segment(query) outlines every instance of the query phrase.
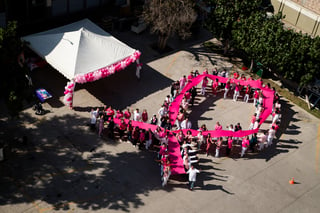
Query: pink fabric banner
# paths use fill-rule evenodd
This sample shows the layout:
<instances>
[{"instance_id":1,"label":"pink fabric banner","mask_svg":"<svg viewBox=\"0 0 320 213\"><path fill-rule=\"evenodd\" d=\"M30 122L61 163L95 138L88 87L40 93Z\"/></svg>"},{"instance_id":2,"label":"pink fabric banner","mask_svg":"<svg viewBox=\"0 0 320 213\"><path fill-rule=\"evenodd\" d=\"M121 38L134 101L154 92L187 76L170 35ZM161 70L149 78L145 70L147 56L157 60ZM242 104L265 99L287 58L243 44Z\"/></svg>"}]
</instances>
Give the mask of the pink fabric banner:
<instances>
[{"instance_id":1,"label":"pink fabric banner","mask_svg":"<svg viewBox=\"0 0 320 213\"><path fill-rule=\"evenodd\" d=\"M170 131L168 145L169 159L171 163L171 174L184 174L185 172L183 162L180 151L180 146L176 138L173 134L174 133ZM146 123L142 122L132 121L132 124L134 127L137 126L142 129L148 130L149 128L153 131L157 129L159 126ZM115 125L116 124L120 124L121 119L114 118ZM127 125L129 121L128 119L124 119L124 120ZM160 127L162 130L164 129Z\"/></svg>"},{"instance_id":2,"label":"pink fabric banner","mask_svg":"<svg viewBox=\"0 0 320 213\"><path fill-rule=\"evenodd\" d=\"M189 80L187 84L177 96L171 104L169 108L169 118L172 126L174 125L179 111L180 105L185 93L194 86L198 85L203 79L203 78L207 77L213 80L218 79L220 83L225 83L229 79L231 83L240 83L240 85L245 86L249 85L253 88L261 89L262 93L264 97L264 110L260 116L260 125L265 121L272 111L273 101L274 95L274 91L268 88L262 87L262 80L244 80L228 78L223 77L219 76L206 74L202 74L190 80ZM252 130L244 130L235 132L226 130L213 130L202 133L206 135L206 134L210 133L214 137L222 137L229 136L238 137L242 137L253 134L258 132L259 128ZM193 136L197 135L197 131L191 129ZM188 130L184 130L185 133Z\"/></svg>"},{"instance_id":3,"label":"pink fabric banner","mask_svg":"<svg viewBox=\"0 0 320 213\"><path fill-rule=\"evenodd\" d=\"M185 93L194 86L198 85L202 81L205 76L213 80L218 79L220 83L224 83L229 79L223 77L212 75L207 74L203 74L196 77L191 80L187 84L177 96L171 104L169 108L169 116L171 124L174 124L179 110L180 105ZM264 102L263 104L265 109L260 116L260 124L262 124L272 112L273 101L274 95L274 91L268 88L262 87L262 80L246 80L230 79L231 83L235 83L240 82L241 85L250 85L251 87L261 89L264 97ZM171 174L185 174L183 162L180 151L180 146L174 134L179 132L180 130L173 131L167 130L165 131L170 131L168 145L169 157L171 164ZM260 130L258 128L251 130L242 130L235 132L227 130L216 130L204 131L203 134L206 135L210 133L212 137L216 138L221 137L231 136L236 137L242 137L256 133ZM153 131L157 129L159 126L146 123L142 122L132 121L132 125L144 129L148 130L149 128ZM185 133L190 130L193 136L197 136L198 130L188 129L181 130ZM120 124L120 119L115 118L114 120L116 124ZM130 120L124 119L126 125Z\"/></svg>"}]
</instances>

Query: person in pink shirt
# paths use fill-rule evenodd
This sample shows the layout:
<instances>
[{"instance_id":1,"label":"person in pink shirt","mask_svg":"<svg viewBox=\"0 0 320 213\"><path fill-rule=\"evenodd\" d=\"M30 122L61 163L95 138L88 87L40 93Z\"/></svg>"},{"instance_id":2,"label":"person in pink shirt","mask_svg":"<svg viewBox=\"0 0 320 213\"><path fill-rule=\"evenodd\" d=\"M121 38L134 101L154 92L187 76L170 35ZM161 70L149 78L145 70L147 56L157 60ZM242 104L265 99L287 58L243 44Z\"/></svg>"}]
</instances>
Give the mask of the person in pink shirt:
<instances>
[{"instance_id":1,"label":"person in pink shirt","mask_svg":"<svg viewBox=\"0 0 320 213\"><path fill-rule=\"evenodd\" d=\"M191 71L187 78L188 81L190 81L194 78L194 74L193 71Z\"/></svg>"},{"instance_id":2,"label":"person in pink shirt","mask_svg":"<svg viewBox=\"0 0 320 213\"><path fill-rule=\"evenodd\" d=\"M180 91L179 91L180 93L186 84L187 80L186 76L184 75L185 76L181 77L179 81L180 87L179 86Z\"/></svg>"},{"instance_id":3,"label":"person in pink shirt","mask_svg":"<svg viewBox=\"0 0 320 213\"><path fill-rule=\"evenodd\" d=\"M203 72L203 74L208 74L208 72L207 67Z\"/></svg>"},{"instance_id":4,"label":"person in pink shirt","mask_svg":"<svg viewBox=\"0 0 320 213\"><path fill-rule=\"evenodd\" d=\"M230 89L230 79L228 79L225 85L224 99L226 99L228 93Z\"/></svg>"},{"instance_id":5,"label":"person in pink shirt","mask_svg":"<svg viewBox=\"0 0 320 213\"><path fill-rule=\"evenodd\" d=\"M124 113L125 120L126 119L130 119L131 117L131 113L129 107Z\"/></svg>"},{"instance_id":6,"label":"person in pink shirt","mask_svg":"<svg viewBox=\"0 0 320 213\"><path fill-rule=\"evenodd\" d=\"M146 140L145 135L145 129L140 129L139 137L138 144L139 149L142 149L145 145L145 138Z\"/></svg>"},{"instance_id":7,"label":"person in pink shirt","mask_svg":"<svg viewBox=\"0 0 320 213\"><path fill-rule=\"evenodd\" d=\"M176 136L177 140L180 145L180 147L183 143L185 138L185 136L182 130L181 129L178 133L177 135L176 133Z\"/></svg>"},{"instance_id":8,"label":"person in pink shirt","mask_svg":"<svg viewBox=\"0 0 320 213\"><path fill-rule=\"evenodd\" d=\"M222 126L219 122L216 122L215 129L216 130L222 130L223 127Z\"/></svg>"},{"instance_id":9,"label":"person in pink shirt","mask_svg":"<svg viewBox=\"0 0 320 213\"><path fill-rule=\"evenodd\" d=\"M118 119L122 119L124 116L123 112L121 110L117 110L116 118Z\"/></svg>"},{"instance_id":10,"label":"person in pink shirt","mask_svg":"<svg viewBox=\"0 0 320 213\"><path fill-rule=\"evenodd\" d=\"M180 111L177 116L176 123L177 129L181 129L181 123L184 119L185 117L185 113L184 115L183 111Z\"/></svg>"},{"instance_id":11,"label":"person in pink shirt","mask_svg":"<svg viewBox=\"0 0 320 213\"><path fill-rule=\"evenodd\" d=\"M241 157L243 157L250 144L248 137L249 136L245 136L242 141L242 146Z\"/></svg>"},{"instance_id":12,"label":"person in pink shirt","mask_svg":"<svg viewBox=\"0 0 320 213\"><path fill-rule=\"evenodd\" d=\"M201 93L203 95L205 95L206 89L208 82L208 78L206 77L204 77L202 82Z\"/></svg>"},{"instance_id":13,"label":"person in pink shirt","mask_svg":"<svg viewBox=\"0 0 320 213\"><path fill-rule=\"evenodd\" d=\"M237 71L234 73L233 74L234 79L238 79L239 77L240 76L238 71Z\"/></svg>"},{"instance_id":14,"label":"person in pink shirt","mask_svg":"<svg viewBox=\"0 0 320 213\"><path fill-rule=\"evenodd\" d=\"M233 140L231 136L229 136L227 140L227 144L226 153L227 156L230 156L231 150L232 150Z\"/></svg>"},{"instance_id":15,"label":"person in pink shirt","mask_svg":"<svg viewBox=\"0 0 320 213\"><path fill-rule=\"evenodd\" d=\"M113 117L115 113L111 106L109 106L106 111L106 119L107 121L111 118L109 117Z\"/></svg>"},{"instance_id":16,"label":"person in pink shirt","mask_svg":"<svg viewBox=\"0 0 320 213\"><path fill-rule=\"evenodd\" d=\"M258 89L255 89L253 96L253 101L254 99L253 105L256 106L256 104L259 98L259 93Z\"/></svg>"},{"instance_id":17,"label":"person in pink shirt","mask_svg":"<svg viewBox=\"0 0 320 213\"><path fill-rule=\"evenodd\" d=\"M251 86L249 85L247 85L244 98L244 102L246 102L247 103L250 97L251 90Z\"/></svg>"},{"instance_id":18,"label":"person in pink shirt","mask_svg":"<svg viewBox=\"0 0 320 213\"><path fill-rule=\"evenodd\" d=\"M215 142L216 146L216 150L215 157L218 158L219 158L220 155L219 155L221 147L222 147L222 143L223 141L222 137L218 137L220 138Z\"/></svg>"},{"instance_id":19,"label":"person in pink shirt","mask_svg":"<svg viewBox=\"0 0 320 213\"><path fill-rule=\"evenodd\" d=\"M237 101L237 99L240 94L240 89L241 87L240 82L238 82L235 87L233 98L233 101Z\"/></svg>"},{"instance_id":20,"label":"person in pink shirt","mask_svg":"<svg viewBox=\"0 0 320 213\"><path fill-rule=\"evenodd\" d=\"M118 128L119 134L119 139L122 140L123 140L123 137L125 132L127 128L127 124L125 123L123 119L120 121L120 123Z\"/></svg>"},{"instance_id":21,"label":"person in pink shirt","mask_svg":"<svg viewBox=\"0 0 320 213\"><path fill-rule=\"evenodd\" d=\"M219 80L217 79L215 79L212 84L212 92L214 97L216 97L219 84Z\"/></svg>"},{"instance_id":22,"label":"person in pink shirt","mask_svg":"<svg viewBox=\"0 0 320 213\"><path fill-rule=\"evenodd\" d=\"M144 122L148 122L148 114L146 110L147 109L144 109L141 115L143 123Z\"/></svg>"},{"instance_id":23,"label":"person in pink shirt","mask_svg":"<svg viewBox=\"0 0 320 213\"><path fill-rule=\"evenodd\" d=\"M185 96L188 102L190 102L191 95L190 91L187 91L184 96Z\"/></svg>"}]
</instances>

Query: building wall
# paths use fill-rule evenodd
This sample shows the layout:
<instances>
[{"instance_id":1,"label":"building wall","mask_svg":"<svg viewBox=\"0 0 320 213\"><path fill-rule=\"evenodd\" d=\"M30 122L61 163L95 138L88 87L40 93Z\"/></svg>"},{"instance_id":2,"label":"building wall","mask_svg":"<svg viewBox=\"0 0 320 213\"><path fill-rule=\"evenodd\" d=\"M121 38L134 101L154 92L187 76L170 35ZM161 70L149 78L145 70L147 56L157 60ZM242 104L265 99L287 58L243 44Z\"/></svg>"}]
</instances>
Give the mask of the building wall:
<instances>
[{"instance_id":1,"label":"building wall","mask_svg":"<svg viewBox=\"0 0 320 213\"><path fill-rule=\"evenodd\" d=\"M274 8L275 13L281 12L285 15L284 22L288 23L294 27L299 31L310 34L312 36L320 36L320 0L270 0ZM307 8L307 6L313 9L313 10Z\"/></svg>"},{"instance_id":2,"label":"building wall","mask_svg":"<svg viewBox=\"0 0 320 213\"><path fill-rule=\"evenodd\" d=\"M316 13L320 14L320 1L318 0L291 0L294 2L310 10L315 12Z\"/></svg>"}]
</instances>

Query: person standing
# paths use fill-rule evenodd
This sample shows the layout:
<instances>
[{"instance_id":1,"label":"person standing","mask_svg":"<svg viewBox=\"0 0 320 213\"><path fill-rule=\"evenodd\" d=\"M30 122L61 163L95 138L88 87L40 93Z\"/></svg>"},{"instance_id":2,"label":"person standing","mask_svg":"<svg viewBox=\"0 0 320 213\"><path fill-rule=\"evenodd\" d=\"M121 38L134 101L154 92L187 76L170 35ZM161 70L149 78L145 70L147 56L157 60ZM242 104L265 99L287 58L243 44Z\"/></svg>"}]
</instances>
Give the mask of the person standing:
<instances>
[{"instance_id":1,"label":"person standing","mask_svg":"<svg viewBox=\"0 0 320 213\"><path fill-rule=\"evenodd\" d=\"M218 88L219 86L219 81L217 77L213 82L212 85L212 91L213 97L216 97Z\"/></svg>"},{"instance_id":2,"label":"person standing","mask_svg":"<svg viewBox=\"0 0 320 213\"><path fill-rule=\"evenodd\" d=\"M159 120L160 119L165 116L166 116L168 112L166 107L164 106L166 105L162 105L158 112L159 116Z\"/></svg>"},{"instance_id":3,"label":"person standing","mask_svg":"<svg viewBox=\"0 0 320 213\"><path fill-rule=\"evenodd\" d=\"M124 119L121 119L118 129L119 133L119 140L122 140L120 141L124 140L124 135L127 128L127 124L125 123Z\"/></svg>"},{"instance_id":4,"label":"person standing","mask_svg":"<svg viewBox=\"0 0 320 213\"><path fill-rule=\"evenodd\" d=\"M140 121L141 119L141 115L138 108L134 111L133 118L133 120L136 121Z\"/></svg>"},{"instance_id":5,"label":"person standing","mask_svg":"<svg viewBox=\"0 0 320 213\"><path fill-rule=\"evenodd\" d=\"M197 141L197 146L198 150L200 150L202 145L205 143L205 139L203 133L202 132L204 131L200 130L197 135L196 137Z\"/></svg>"},{"instance_id":6,"label":"person standing","mask_svg":"<svg viewBox=\"0 0 320 213\"><path fill-rule=\"evenodd\" d=\"M257 113L254 113L254 114L251 119L251 122L249 126L249 130L252 130L256 121L256 117Z\"/></svg>"},{"instance_id":7,"label":"person standing","mask_svg":"<svg viewBox=\"0 0 320 213\"><path fill-rule=\"evenodd\" d=\"M126 131L127 135L127 140L132 142L132 133L134 128L132 124L132 120L129 120Z\"/></svg>"},{"instance_id":8,"label":"person standing","mask_svg":"<svg viewBox=\"0 0 320 213\"><path fill-rule=\"evenodd\" d=\"M237 99L240 93L240 86L241 88L240 82L238 82L235 87L233 99L233 101L237 101Z\"/></svg>"},{"instance_id":9,"label":"person standing","mask_svg":"<svg viewBox=\"0 0 320 213\"><path fill-rule=\"evenodd\" d=\"M181 129L191 129L192 126L191 121L190 122L187 116L185 119L185 121L184 119L181 123Z\"/></svg>"},{"instance_id":10,"label":"person standing","mask_svg":"<svg viewBox=\"0 0 320 213\"><path fill-rule=\"evenodd\" d=\"M223 127L222 126L219 122L216 122L215 129L216 130L222 130Z\"/></svg>"},{"instance_id":11,"label":"person standing","mask_svg":"<svg viewBox=\"0 0 320 213\"><path fill-rule=\"evenodd\" d=\"M126 119L130 119L131 117L131 113L129 107L124 113L125 120Z\"/></svg>"},{"instance_id":12,"label":"person standing","mask_svg":"<svg viewBox=\"0 0 320 213\"><path fill-rule=\"evenodd\" d=\"M148 130L145 135L146 141L145 146L146 150L148 150L152 143L152 139L153 135L152 137L152 132L150 128L148 128Z\"/></svg>"},{"instance_id":13,"label":"person standing","mask_svg":"<svg viewBox=\"0 0 320 213\"><path fill-rule=\"evenodd\" d=\"M180 78L179 82L180 86L179 84L180 88L179 86L179 92L181 92L185 85L187 81L187 79L185 75L184 76Z\"/></svg>"},{"instance_id":14,"label":"person standing","mask_svg":"<svg viewBox=\"0 0 320 213\"><path fill-rule=\"evenodd\" d=\"M200 173L200 171L195 168L194 169L194 165L191 165L190 169L185 173L189 174L189 189L192 190L193 190L196 179L197 172L198 173Z\"/></svg>"},{"instance_id":15,"label":"person standing","mask_svg":"<svg viewBox=\"0 0 320 213\"><path fill-rule=\"evenodd\" d=\"M208 78L206 77L204 77L202 82L201 93L204 97L206 90L206 89L208 82Z\"/></svg>"},{"instance_id":16,"label":"person standing","mask_svg":"<svg viewBox=\"0 0 320 213\"><path fill-rule=\"evenodd\" d=\"M221 149L223 139L222 141L222 137L218 137L220 138L215 142L216 146L216 150L215 157L218 158L219 158L220 149Z\"/></svg>"},{"instance_id":17,"label":"person standing","mask_svg":"<svg viewBox=\"0 0 320 213\"><path fill-rule=\"evenodd\" d=\"M114 129L115 125L113 117L111 117L109 121L108 125L107 129L108 127L108 136L112 139L114 139Z\"/></svg>"},{"instance_id":18,"label":"person standing","mask_svg":"<svg viewBox=\"0 0 320 213\"><path fill-rule=\"evenodd\" d=\"M232 149L232 145L233 141L232 136L229 136L227 140L227 144L226 155L229 156L230 156L231 151Z\"/></svg>"},{"instance_id":19,"label":"person standing","mask_svg":"<svg viewBox=\"0 0 320 213\"><path fill-rule=\"evenodd\" d=\"M244 102L248 103L248 101L250 97L251 89L250 85L247 85L244 98Z\"/></svg>"},{"instance_id":20,"label":"person standing","mask_svg":"<svg viewBox=\"0 0 320 213\"><path fill-rule=\"evenodd\" d=\"M242 141L242 146L241 157L243 157L250 144L249 141L248 136L245 136Z\"/></svg>"},{"instance_id":21,"label":"person standing","mask_svg":"<svg viewBox=\"0 0 320 213\"><path fill-rule=\"evenodd\" d=\"M206 153L208 157L209 155L209 154L211 147L213 143L213 141L210 133L208 133L206 141Z\"/></svg>"},{"instance_id":22,"label":"person standing","mask_svg":"<svg viewBox=\"0 0 320 213\"><path fill-rule=\"evenodd\" d=\"M259 98L259 93L258 89L255 89L253 96L253 101L254 99L253 104L255 107Z\"/></svg>"},{"instance_id":23,"label":"person standing","mask_svg":"<svg viewBox=\"0 0 320 213\"><path fill-rule=\"evenodd\" d=\"M194 105L194 101L196 96L197 96L197 90L195 86L190 89L191 97L190 103L192 107Z\"/></svg>"},{"instance_id":24,"label":"person standing","mask_svg":"<svg viewBox=\"0 0 320 213\"><path fill-rule=\"evenodd\" d=\"M106 111L106 117L107 115L106 120L106 121L110 121L108 120L112 117L114 117L115 112L114 111L112 107L113 106L109 106Z\"/></svg>"},{"instance_id":25,"label":"person standing","mask_svg":"<svg viewBox=\"0 0 320 213\"><path fill-rule=\"evenodd\" d=\"M146 110L147 109L144 109L141 115L142 119L142 121L146 123L148 120L148 114Z\"/></svg>"},{"instance_id":26,"label":"person standing","mask_svg":"<svg viewBox=\"0 0 320 213\"><path fill-rule=\"evenodd\" d=\"M267 131L265 131L259 136L258 140L259 144L258 150L261 151L262 151L265 146L265 142L267 141Z\"/></svg>"},{"instance_id":27,"label":"person standing","mask_svg":"<svg viewBox=\"0 0 320 213\"><path fill-rule=\"evenodd\" d=\"M100 116L99 125L99 137L102 137L103 136L102 132L103 134L104 126L104 115L102 115Z\"/></svg>"},{"instance_id":28,"label":"person standing","mask_svg":"<svg viewBox=\"0 0 320 213\"><path fill-rule=\"evenodd\" d=\"M92 107L90 114L90 128L93 132L96 128L97 116L98 116L99 108L96 109L98 110L94 110Z\"/></svg>"},{"instance_id":29,"label":"person standing","mask_svg":"<svg viewBox=\"0 0 320 213\"><path fill-rule=\"evenodd\" d=\"M254 133L252 136L252 137L249 142L250 146L250 149L253 154L254 150L254 149L256 145L258 142L257 137L257 133Z\"/></svg>"},{"instance_id":30,"label":"person standing","mask_svg":"<svg viewBox=\"0 0 320 213\"><path fill-rule=\"evenodd\" d=\"M267 139L267 143L266 147L268 147L272 145L273 139L275 135L276 131L275 132L275 127L273 126L269 129Z\"/></svg>"},{"instance_id":31,"label":"person standing","mask_svg":"<svg viewBox=\"0 0 320 213\"><path fill-rule=\"evenodd\" d=\"M224 99L226 99L228 93L230 89L230 79L228 79L225 85Z\"/></svg>"},{"instance_id":32,"label":"person standing","mask_svg":"<svg viewBox=\"0 0 320 213\"><path fill-rule=\"evenodd\" d=\"M153 114L153 116L150 121L150 124L157 125L158 123L158 117L157 119L156 114Z\"/></svg>"}]
</instances>

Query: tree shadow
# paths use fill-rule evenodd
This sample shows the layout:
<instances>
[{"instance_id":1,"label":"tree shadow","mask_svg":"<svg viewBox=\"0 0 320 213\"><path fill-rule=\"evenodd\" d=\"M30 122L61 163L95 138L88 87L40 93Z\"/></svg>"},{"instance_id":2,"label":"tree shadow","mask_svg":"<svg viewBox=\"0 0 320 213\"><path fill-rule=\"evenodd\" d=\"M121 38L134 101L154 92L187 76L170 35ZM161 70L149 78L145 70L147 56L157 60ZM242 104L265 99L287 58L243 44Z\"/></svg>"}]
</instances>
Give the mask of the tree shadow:
<instances>
[{"instance_id":1,"label":"tree shadow","mask_svg":"<svg viewBox=\"0 0 320 213\"><path fill-rule=\"evenodd\" d=\"M161 189L158 166L154 163L155 153L135 150L125 150L121 153L108 150L105 146L110 141L101 141L96 134L91 132L81 125L87 121L83 118L71 115L65 115L61 117L54 117L36 121L28 124L28 130L23 125L28 120L33 121L28 114L22 114L20 120L15 121L14 125L6 125L6 132L1 136L8 141L9 147L5 154L5 161L1 163L0 168L1 175L0 180L3 186L0 190L0 205L38 202L40 200L52 210L67 210L72 203L79 208L87 210L112 209L129 212L131 208L138 208L146 203L142 201L141 196L148 196L149 192ZM27 143L21 143L21 136L27 136ZM89 152L94 147L95 151Z\"/></svg>"},{"instance_id":2,"label":"tree shadow","mask_svg":"<svg viewBox=\"0 0 320 213\"><path fill-rule=\"evenodd\" d=\"M197 96L199 97L199 101L189 108L191 108L191 112L189 116L189 118L192 123L192 128L195 129L199 129L199 122L209 120L213 120L213 118L210 118L202 116L204 112L208 111L213 110L216 105L213 103L218 99L211 97L200 97L199 91L196 92L198 92ZM201 100L202 98L202 102ZM207 92L208 94L208 91Z\"/></svg>"}]
</instances>

